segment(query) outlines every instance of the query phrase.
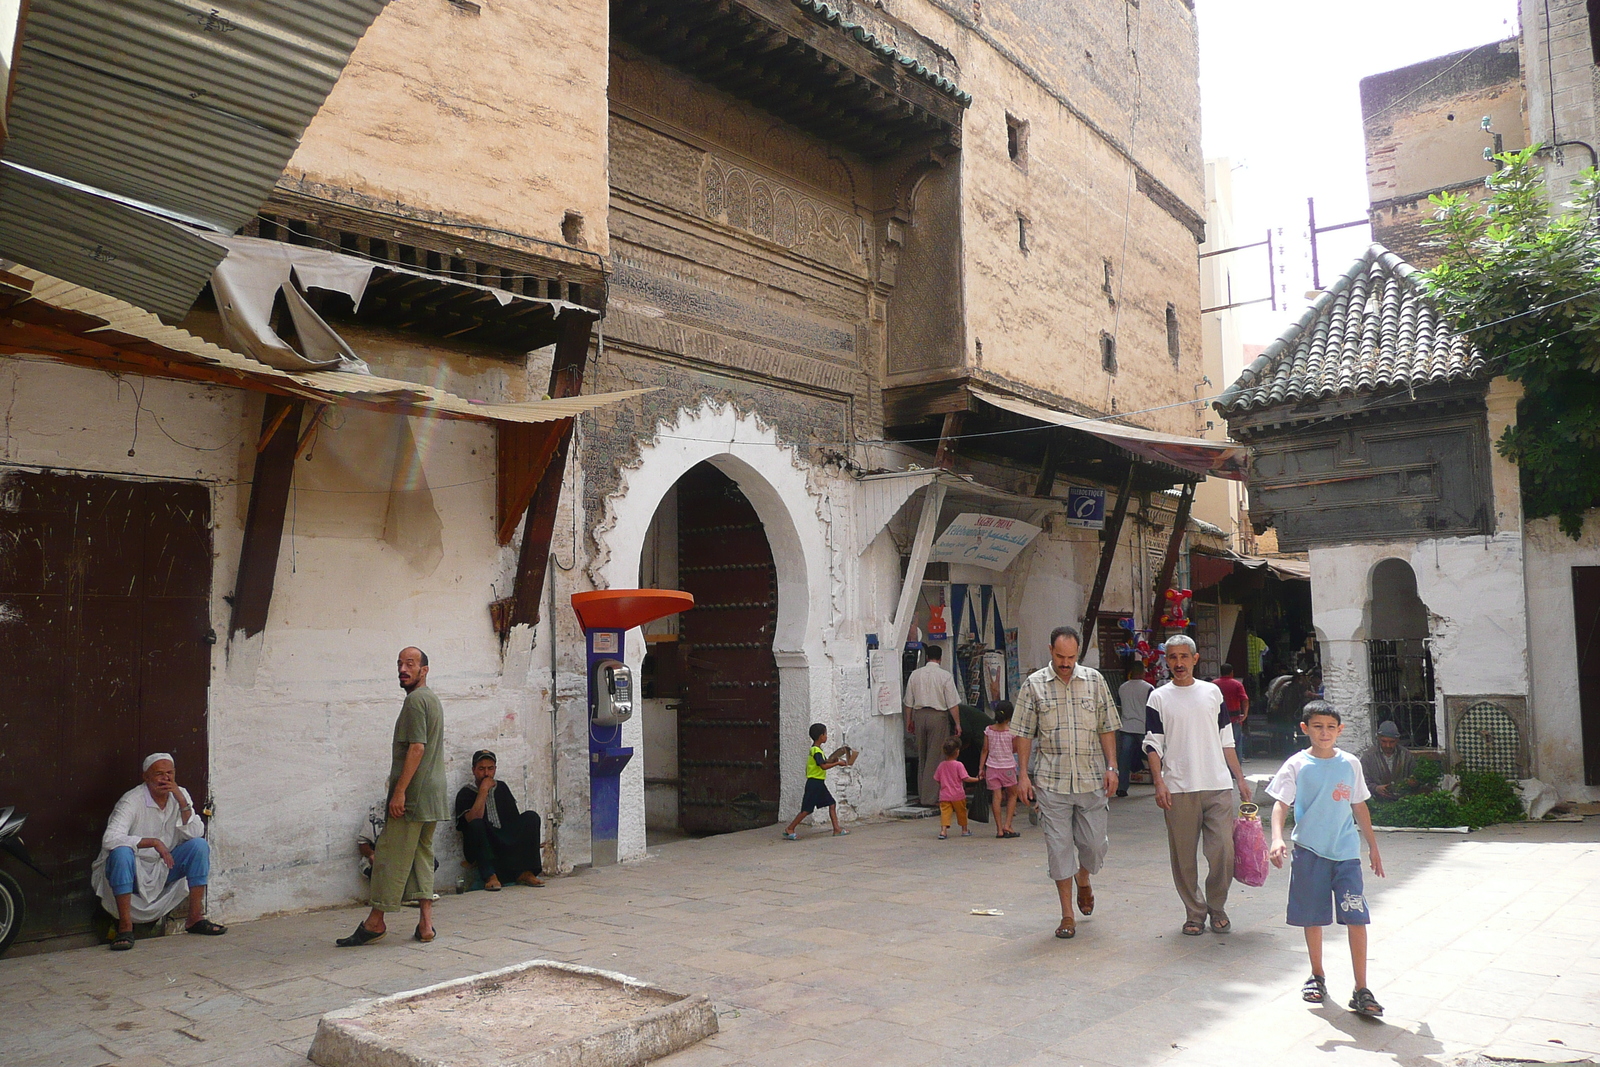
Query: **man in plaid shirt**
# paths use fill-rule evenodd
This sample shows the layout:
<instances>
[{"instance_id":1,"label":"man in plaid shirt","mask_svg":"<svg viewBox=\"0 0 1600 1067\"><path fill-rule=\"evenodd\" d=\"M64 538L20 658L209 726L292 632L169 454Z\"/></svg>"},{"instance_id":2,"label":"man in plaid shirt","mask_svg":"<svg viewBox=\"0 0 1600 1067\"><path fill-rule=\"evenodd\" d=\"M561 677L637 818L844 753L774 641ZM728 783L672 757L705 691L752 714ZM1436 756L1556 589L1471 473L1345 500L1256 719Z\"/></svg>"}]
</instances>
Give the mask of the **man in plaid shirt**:
<instances>
[{"instance_id":1,"label":"man in plaid shirt","mask_svg":"<svg viewBox=\"0 0 1600 1067\"><path fill-rule=\"evenodd\" d=\"M1077 908L1087 917L1095 908L1090 876L1100 870L1108 848L1108 799L1118 787L1114 736L1120 725L1120 714L1103 677L1094 669L1076 664L1081 638L1075 629L1063 625L1050 634L1051 666L1036 671L1021 684L1011 725L1018 759L1020 796L1038 806L1047 847L1050 877L1056 881L1063 917L1055 933L1058 938L1071 938L1076 934L1071 889L1075 880Z\"/></svg>"}]
</instances>

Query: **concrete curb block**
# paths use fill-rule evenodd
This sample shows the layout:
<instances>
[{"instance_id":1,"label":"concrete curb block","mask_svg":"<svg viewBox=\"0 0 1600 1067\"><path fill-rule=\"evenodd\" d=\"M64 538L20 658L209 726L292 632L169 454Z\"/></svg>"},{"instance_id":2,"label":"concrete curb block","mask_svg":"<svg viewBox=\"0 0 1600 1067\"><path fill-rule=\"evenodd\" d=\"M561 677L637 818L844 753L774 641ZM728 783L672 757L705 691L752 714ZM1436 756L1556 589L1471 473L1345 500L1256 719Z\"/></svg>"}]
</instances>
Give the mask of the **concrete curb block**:
<instances>
[{"instance_id":1,"label":"concrete curb block","mask_svg":"<svg viewBox=\"0 0 1600 1067\"><path fill-rule=\"evenodd\" d=\"M528 1054L514 1061L514 1067L633 1067L675 1052L718 1032L719 1026L711 1000L704 994L679 994L622 974L548 960L535 960L368 1001L322 1015L307 1058L322 1067L450 1067L450 1061L409 1051L370 1031L365 1019L417 1000L446 996L522 976L534 970L555 971L673 997L673 1002L621 1023L548 1047L528 1050Z\"/></svg>"}]
</instances>

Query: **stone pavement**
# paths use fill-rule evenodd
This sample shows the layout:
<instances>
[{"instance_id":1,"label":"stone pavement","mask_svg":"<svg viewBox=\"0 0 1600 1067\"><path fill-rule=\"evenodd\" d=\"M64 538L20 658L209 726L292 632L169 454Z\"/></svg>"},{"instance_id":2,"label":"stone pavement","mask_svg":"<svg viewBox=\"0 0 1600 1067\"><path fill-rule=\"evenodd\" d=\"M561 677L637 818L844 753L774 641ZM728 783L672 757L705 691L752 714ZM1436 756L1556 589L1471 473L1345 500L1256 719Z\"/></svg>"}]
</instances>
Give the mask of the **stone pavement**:
<instances>
[{"instance_id":1,"label":"stone pavement","mask_svg":"<svg viewBox=\"0 0 1600 1067\"><path fill-rule=\"evenodd\" d=\"M1182 937L1160 818L1146 786L1133 797L1113 802L1111 856L1097 883L1098 908L1070 942L1051 937L1057 916L1039 833L1020 820L1021 840L995 841L990 824L973 823L974 837L937 842L935 819L857 824L849 838L814 831L791 844L772 829L657 846L646 861L552 880L548 887L446 897L437 908L439 940L426 946L409 940L414 912L395 914L388 939L359 951L332 946L363 914L352 908L238 924L222 939L181 936L143 941L129 954L89 948L0 961L0 1062L7 1067L302 1066L319 1014L352 1002L540 957L618 970L681 991L707 991L717 1003L723 1032L662 1062L665 1067L715 1067L726 1064L1069 1066L1293 1064L1443 1066L1476 1052L1542 1061L1600 1055L1600 820L1494 828L1468 836L1381 834L1389 879L1368 879L1374 909L1372 985L1388 1011L1383 1021L1360 1019L1341 1009L1351 986L1344 937L1330 934L1327 960L1334 1005L1312 1008L1297 997L1307 969L1300 933L1282 924L1287 872L1274 872L1264 888L1233 887L1231 936ZM1001 907L1000 917L971 916L970 910Z\"/></svg>"}]
</instances>

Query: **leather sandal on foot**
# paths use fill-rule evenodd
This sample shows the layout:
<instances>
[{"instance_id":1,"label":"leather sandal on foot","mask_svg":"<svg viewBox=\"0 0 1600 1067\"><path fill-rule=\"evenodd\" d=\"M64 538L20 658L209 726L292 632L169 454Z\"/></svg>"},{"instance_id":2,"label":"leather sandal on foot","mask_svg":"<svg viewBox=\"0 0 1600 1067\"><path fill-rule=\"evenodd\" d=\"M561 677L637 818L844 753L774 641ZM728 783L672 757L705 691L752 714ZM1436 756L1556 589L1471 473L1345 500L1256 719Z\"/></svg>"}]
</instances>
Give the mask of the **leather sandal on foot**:
<instances>
[{"instance_id":1,"label":"leather sandal on foot","mask_svg":"<svg viewBox=\"0 0 1600 1067\"><path fill-rule=\"evenodd\" d=\"M1216 916L1210 916L1210 923L1212 931L1219 934L1226 934L1231 932L1232 926L1231 919L1223 918L1219 920Z\"/></svg>"},{"instance_id":2,"label":"leather sandal on foot","mask_svg":"<svg viewBox=\"0 0 1600 1067\"><path fill-rule=\"evenodd\" d=\"M218 936L226 933L226 927L203 918L197 922L186 927L186 933L212 936Z\"/></svg>"},{"instance_id":3,"label":"leather sandal on foot","mask_svg":"<svg viewBox=\"0 0 1600 1067\"><path fill-rule=\"evenodd\" d=\"M1073 918L1069 917L1063 919L1056 929L1054 936L1060 939L1072 939L1075 935L1075 923Z\"/></svg>"},{"instance_id":4,"label":"leather sandal on foot","mask_svg":"<svg viewBox=\"0 0 1600 1067\"><path fill-rule=\"evenodd\" d=\"M1376 1000L1372 992L1367 987L1361 987L1354 990L1352 997L1348 1005L1349 1009L1358 1014L1371 1017L1379 1017L1383 1015L1383 1008Z\"/></svg>"},{"instance_id":5,"label":"leather sandal on foot","mask_svg":"<svg viewBox=\"0 0 1600 1067\"><path fill-rule=\"evenodd\" d=\"M1200 936L1204 930L1204 925L1203 921L1197 920L1188 920L1184 922L1181 930L1182 934L1188 936Z\"/></svg>"},{"instance_id":6,"label":"leather sandal on foot","mask_svg":"<svg viewBox=\"0 0 1600 1067\"><path fill-rule=\"evenodd\" d=\"M135 944L135 934L131 931L118 931L110 942L110 949L114 951L124 951L131 950Z\"/></svg>"},{"instance_id":7,"label":"leather sandal on foot","mask_svg":"<svg viewBox=\"0 0 1600 1067\"><path fill-rule=\"evenodd\" d=\"M425 936L422 933L420 923L413 934L413 939L420 942L432 942L435 938L437 934L437 930Z\"/></svg>"},{"instance_id":8,"label":"leather sandal on foot","mask_svg":"<svg viewBox=\"0 0 1600 1067\"><path fill-rule=\"evenodd\" d=\"M1313 974L1305 982L1302 987L1302 1000L1309 1003L1323 1003L1327 998L1327 988L1324 976Z\"/></svg>"},{"instance_id":9,"label":"leather sandal on foot","mask_svg":"<svg viewBox=\"0 0 1600 1067\"><path fill-rule=\"evenodd\" d=\"M530 887L543 887L545 884L543 880L530 872L523 872L517 879L517 884Z\"/></svg>"},{"instance_id":10,"label":"leather sandal on foot","mask_svg":"<svg viewBox=\"0 0 1600 1067\"><path fill-rule=\"evenodd\" d=\"M360 947L374 942L386 936L387 931L373 932L369 930L363 924L359 924L354 932L348 937L336 939L335 944L339 947Z\"/></svg>"},{"instance_id":11,"label":"leather sandal on foot","mask_svg":"<svg viewBox=\"0 0 1600 1067\"><path fill-rule=\"evenodd\" d=\"M1094 909L1095 901L1091 886L1079 884L1077 888L1076 900L1079 911L1085 916L1091 915Z\"/></svg>"}]
</instances>

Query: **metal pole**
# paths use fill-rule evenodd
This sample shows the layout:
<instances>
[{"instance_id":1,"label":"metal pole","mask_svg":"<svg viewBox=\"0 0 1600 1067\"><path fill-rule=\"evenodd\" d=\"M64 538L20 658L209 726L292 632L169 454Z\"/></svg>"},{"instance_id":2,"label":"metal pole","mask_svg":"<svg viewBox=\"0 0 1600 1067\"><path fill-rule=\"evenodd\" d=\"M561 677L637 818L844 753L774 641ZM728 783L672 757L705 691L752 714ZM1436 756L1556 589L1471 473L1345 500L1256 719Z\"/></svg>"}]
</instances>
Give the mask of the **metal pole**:
<instances>
[{"instance_id":1,"label":"metal pole","mask_svg":"<svg viewBox=\"0 0 1600 1067\"><path fill-rule=\"evenodd\" d=\"M1308 196L1307 201L1308 207L1309 235L1313 275L1313 289L1321 291L1317 238L1318 232L1316 222L1314 203L1314 198Z\"/></svg>"},{"instance_id":2,"label":"metal pole","mask_svg":"<svg viewBox=\"0 0 1600 1067\"><path fill-rule=\"evenodd\" d=\"M1267 249L1269 280L1269 291L1272 311L1276 312L1278 308L1276 300L1276 282L1274 258L1272 239L1272 230L1268 226L1266 243Z\"/></svg>"}]
</instances>

